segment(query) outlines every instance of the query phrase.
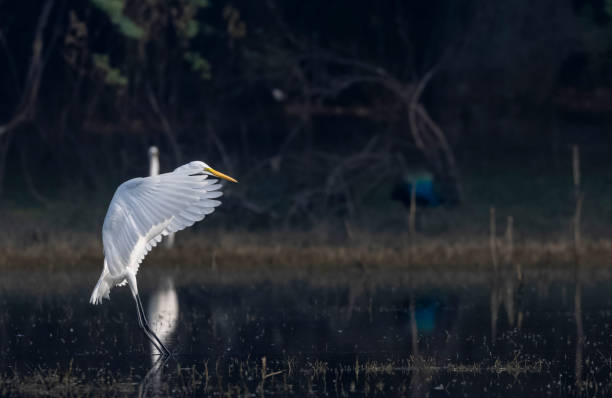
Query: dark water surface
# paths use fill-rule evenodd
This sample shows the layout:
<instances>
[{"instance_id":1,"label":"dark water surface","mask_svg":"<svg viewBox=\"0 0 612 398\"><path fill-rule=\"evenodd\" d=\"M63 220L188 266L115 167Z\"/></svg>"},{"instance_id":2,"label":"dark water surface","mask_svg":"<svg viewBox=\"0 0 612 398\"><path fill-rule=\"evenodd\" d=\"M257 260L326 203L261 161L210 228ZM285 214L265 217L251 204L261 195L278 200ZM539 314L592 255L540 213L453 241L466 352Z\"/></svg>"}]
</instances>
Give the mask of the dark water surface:
<instances>
[{"instance_id":1,"label":"dark water surface","mask_svg":"<svg viewBox=\"0 0 612 398\"><path fill-rule=\"evenodd\" d=\"M612 275L606 269L549 267L525 270L512 266L495 271L488 269L455 270L449 269L394 270L360 269L320 272L315 269L293 273L285 270L237 271L143 269L139 277L141 294L151 324L175 355L162 363L138 327L135 306L127 287L111 291L111 301L95 307L87 302L98 275L97 271L4 272L0 286L0 395L238 395L288 395L469 396L610 396L612 391Z\"/></svg>"}]
</instances>

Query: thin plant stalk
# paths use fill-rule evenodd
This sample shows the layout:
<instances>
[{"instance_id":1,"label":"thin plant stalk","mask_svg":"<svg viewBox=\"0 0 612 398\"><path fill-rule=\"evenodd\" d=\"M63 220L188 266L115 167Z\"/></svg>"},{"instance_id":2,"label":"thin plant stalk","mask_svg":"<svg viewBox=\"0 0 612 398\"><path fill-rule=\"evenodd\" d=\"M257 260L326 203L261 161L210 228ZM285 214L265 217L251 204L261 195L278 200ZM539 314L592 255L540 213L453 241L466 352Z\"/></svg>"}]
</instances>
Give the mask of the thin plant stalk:
<instances>
[{"instance_id":1,"label":"thin plant stalk","mask_svg":"<svg viewBox=\"0 0 612 398\"><path fill-rule=\"evenodd\" d=\"M489 242L492 262L494 267L497 269L498 265L496 247L496 222L495 207L491 206L490 209L490 237Z\"/></svg>"}]
</instances>

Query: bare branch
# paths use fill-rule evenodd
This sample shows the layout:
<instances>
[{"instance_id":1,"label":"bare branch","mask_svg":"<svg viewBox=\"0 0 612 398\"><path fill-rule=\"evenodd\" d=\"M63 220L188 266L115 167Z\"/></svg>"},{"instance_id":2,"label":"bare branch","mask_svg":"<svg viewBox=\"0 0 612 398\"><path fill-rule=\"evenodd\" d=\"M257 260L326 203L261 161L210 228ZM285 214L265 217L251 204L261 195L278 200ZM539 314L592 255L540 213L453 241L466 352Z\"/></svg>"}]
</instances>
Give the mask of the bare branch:
<instances>
[{"instance_id":1,"label":"bare branch","mask_svg":"<svg viewBox=\"0 0 612 398\"><path fill-rule=\"evenodd\" d=\"M177 142L175 134L166 115L162 111L155 96L152 91L150 87L148 87L147 91L147 95L150 104L153 110L156 114L161 122L162 130L168 141L172 149L175 160L176 163L180 163L182 158L180 149Z\"/></svg>"},{"instance_id":2,"label":"bare branch","mask_svg":"<svg viewBox=\"0 0 612 398\"><path fill-rule=\"evenodd\" d=\"M21 92L21 85L20 85L16 67L14 60L9 48L4 34L0 30L0 43L1 43L7 58L8 64L15 90L16 96L19 96Z\"/></svg>"},{"instance_id":3,"label":"bare branch","mask_svg":"<svg viewBox=\"0 0 612 398\"><path fill-rule=\"evenodd\" d=\"M42 73L46 63L43 59L43 50L44 44L43 39L43 35L54 0L48 0L43 7L38 22L32 46L32 54L25 82L25 86L20 103L14 116L6 123L0 126L0 136L12 130L21 124L28 121L34 116L36 103L41 80Z\"/></svg>"},{"instance_id":4,"label":"bare branch","mask_svg":"<svg viewBox=\"0 0 612 398\"><path fill-rule=\"evenodd\" d=\"M455 165L455 161L454 156L446 137L442 130L431 118L428 113L422 105L417 105L415 108L416 112L422 117L424 121L434 134L442 149L449 163L449 166L454 169Z\"/></svg>"}]
</instances>

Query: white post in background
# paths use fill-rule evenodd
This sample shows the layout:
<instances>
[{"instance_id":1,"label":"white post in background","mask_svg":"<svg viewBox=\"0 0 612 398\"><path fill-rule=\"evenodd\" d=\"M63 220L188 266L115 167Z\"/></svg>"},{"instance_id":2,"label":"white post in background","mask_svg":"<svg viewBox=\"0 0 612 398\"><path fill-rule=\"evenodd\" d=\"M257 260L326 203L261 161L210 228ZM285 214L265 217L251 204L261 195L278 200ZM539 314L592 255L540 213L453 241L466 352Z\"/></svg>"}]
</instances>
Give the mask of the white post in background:
<instances>
[{"instance_id":1,"label":"white post in background","mask_svg":"<svg viewBox=\"0 0 612 398\"><path fill-rule=\"evenodd\" d=\"M155 176L159 174L159 168L160 170L159 161L159 151L157 147L155 146L151 146L148 151L149 161L149 176Z\"/></svg>"},{"instance_id":2,"label":"white post in background","mask_svg":"<svg viewBox=\"0 0 612 398\"><path fill-rule=\"evenodd\" d=\"M155 146L151 146L148 151L149 161L149 175L152 176L158 175L160 170L159 155L159 149ZM164 247L168 248L172 248L174 244L175 238L173 233L167 236L164 243Z\"/></svg>"}]
</instances>

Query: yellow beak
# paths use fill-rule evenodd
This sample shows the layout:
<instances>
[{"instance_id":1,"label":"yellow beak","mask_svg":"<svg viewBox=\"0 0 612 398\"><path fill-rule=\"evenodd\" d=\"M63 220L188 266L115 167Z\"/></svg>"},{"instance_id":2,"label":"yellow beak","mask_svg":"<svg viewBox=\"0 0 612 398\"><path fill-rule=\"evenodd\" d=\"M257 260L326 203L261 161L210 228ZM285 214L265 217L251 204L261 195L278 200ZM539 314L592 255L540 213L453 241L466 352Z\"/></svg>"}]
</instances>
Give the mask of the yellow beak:
<instances>
[{"instance_id":1,"label":"yellow beak","mask_svg":"<svg viewBox=\"0 0 612 398\"><path fill-rule=\"evenodd\" d=\"M230 181L235 183L239 182L237 180L227 175L213 169L209 167L208 167L204 170L214 175L215 176L225 180Z\"/></svg>"}]
</instances>

